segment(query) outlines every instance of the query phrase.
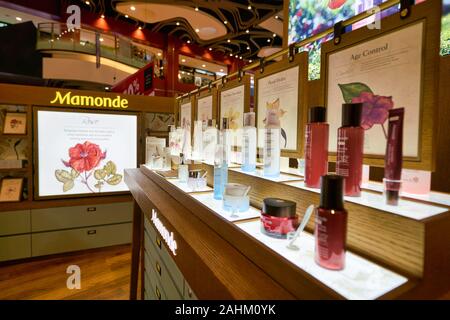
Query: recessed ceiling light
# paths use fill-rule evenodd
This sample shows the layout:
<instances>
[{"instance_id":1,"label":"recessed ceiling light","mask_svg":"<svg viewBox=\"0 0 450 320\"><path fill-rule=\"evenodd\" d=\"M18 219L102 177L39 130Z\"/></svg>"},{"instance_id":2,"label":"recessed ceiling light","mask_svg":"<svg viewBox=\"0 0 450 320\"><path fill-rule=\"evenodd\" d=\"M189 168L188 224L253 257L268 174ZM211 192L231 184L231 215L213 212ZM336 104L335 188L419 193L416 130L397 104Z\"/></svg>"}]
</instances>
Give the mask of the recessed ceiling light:
<instances>
[{"instance_id":1,"label":"recessed ceiling light","mask_svg":"<svg viewBox=\"0 0 450 320\"><path fill-rule=\"evenodd\" d=\"M16 17L17 22L18 21L22 21L22 18L20 17Z\"/></svg>"},{"instance_id":2,"label":"recessed ceiling light","mask_svg":"<svg viewBox=\"0 0 450 320\"><path fill-rule=\"evenodd\" d=\"M232 41L229 39L226 41L229 43Z\"/></svg>"},{"instance_id":3,"label":"recessed ceiling light","mask_svg":"<svg viewBox=\"0 0 450 320\"><path fill-rule=\"evenodd\" d=\"M224 70L225 69L220 69L220 72L223 72Z\"/></svg>"},{"instance_id":4,"label":"recessed ceiling light","mask_svg":"<svg viewBox=\"0 0 450 320\"><path fill-rule=\"evenodd\" d=\"M278 36L274 33L273 36L274 37Z\"/></svg>"},{"instance_id":5,"label":"recessed ceiling light","mask_svg":"<svg viewBox=\"0 0 450 320\"><path fill-rule=\"evenodd\" d=\"M242 60L242 56L241 56L238 58Z\"/></svg>"},{"instance_id":6,"label":"recessed ceiling light","mask_svg":"<svg viewBox=\"0 0 450 320\"><path fill-rule=\"evenodd\" d=\"M198 28L194 30L197 32L198 34L200 31Z\"/></svg>"},{"instance_id":7,"label":"recessed ceiling light","mask_svg":"<svg viewBox=\"0 0 450 320\"><path fill-rule=\"evenodd\" d=\"M99 41L102 42L105 40L103 38L99 38Z\"/></svg>"},{"instance_id":8,"label":"recessed ceiling light","mask_svg":"<svg viewBox=\"0 0 450 320\"><path fill-rule=\"evenodd\" d=\"M248 8L250 10L253 8L249 5Z\"/></svg>"},{"instance_id":9,"label":"recessed ceiling light","mask_svg":"<svg viewBox=\"0 0 450 320\"><path fill-rule=\"evenodd\" d=\"M235 55L235 58L238 58L238 55Z\"/></svg>"},{"instance_id":10,"label":"recessed ceiling light","mask_svg":"<svg viewBox=\"0 0 450 320\"><path fill-rule=\"evenodd\" d=\"M129 16L127 15L125 15L125 18L129 18Z\"/></svg>"},{"instance_id":11,"label":"recessed ceiling light","mask_svg":"<svg viewBox=\"0 0 450 320\"><path fill-rule=\"evenodd\" d=\"M209 51L212 51L214 49L210 48L209 47Z\"/></svg>"},{"instance_id":12,"label":"recessed ceiling light","mask_svg":"<svg viewBox=\"0 0 450 320\"><path fill-rule=\"evenodd\" d=\"M252 63L252 60L249 60L249 63Z\"/></svg>"},{"instance_id":13,"label":"recessed ceiling light","mask_svg":"<svg viewBox=\"0 0 450 320\"><path fill-rule=\"evenodd\" d=\"M199 11L199 8L197 7L195 7L195 11Z\"/></svg>"},{"instance_id":14,"label":"recessed ceiling light","mask_svg":"<svg viewBox=\"0 0 450 320\"><path fill-rule=\"evenodd\" d=\"M110 89L107 85L105 88L105 90L109 90Z\"/></svg>"},{"instance_id":15,"label":"recessed ceiling light","mask_svg":"<svg viewBox=\"0 0 450 320\"><path fill-rule=\"evenodd\" d=\"M187 40L187 43L190 44L192 42L189 40Z\"/></svg>"},{"instance_id":16,"label":"recessed ceiling light","mask_svg":"<svg viewBox=\"0 0 450 320\"><path fill-rule=\"evenodd\" d=\"M275 19L279 19L279 16L277 15L276 14Z\"/></svg>"},{"instance_id":17,"label":"recessed ceiling light","mask_svg":"<svg viewBox=\"0 0 450 320\"><path fill-rule=\"evenodd\" d=\"M249 33L249 30L247 28L246 33Z\"/></svg>"},{"instance_id":18,"label":"recessed ceiling light","mask_svg":"<svg viewBox=\"0 0 450 320\"><path fill-rule=\"evenodd\" d=\"M142 27L140 25L138 29L141 30L142 30Z\"/></svg>"},{"instance_id":19,"label":"recessed ceiling light","mask_svg":"<svg viewBox=\"0 0 450 320\"><path fill-rule=\"evenodd\" d=\"M224 23L225 24L229 23L225 20Z\"/></svg>"},{"instance_id":20,"label":"recessed ceiling light","mask_svg":"<svg viewBox=\"0 0 450 320\"><path fill-rule=\"evenodd\" d=\"M176 22L176 25L179 26L180 24L180 22Z\"/></svg>"},{"instance_id":21,"label":"recessed ceiling light","mask_svg":"<svg viewBox=\"0 0 450 320\"><path fill-rule=\"evenodd\" d=\"M86 5L90 5L90 1L85 1L85 3Z\"/></svg>"},{"instance_id":22,"label":"recessed ceiling light","mask_svg":"<svg viewBox=\"0 0 450 320\"><path fill-rule=\"evenodd\" d=\"M135 11L136 10L135 6L131 6L130 9L131 11Z\"/></svg>"},{"instance_id":23,"label":"recessed ceiling light","mask_svg":"<svg viewBox=\"0 0 450 320\"><path fill-rule=\"evenodd\" d=\"M271 39L267 39L267 42L271 42Z\"/></svg>"},{"instance_id":24,"label":"recessed ceiling light","mask_svg":"<svg viewBox=\"0 0 450 320\"><path fill-rule=\"evenodd\" d=\"M101 17L103 20L105 17L105 15L102 14Z\"/></svg>"},{"instance_id":25,"label":"recessed ceiling light","mask_svg":"<svg viewBox=\"0 0 450 320\"><path fill-rule=\"evenodd\" d=\"M186 63L186 59L185 59L180 60L184 63L185 61Z\"/></svg>"},{"instance_id":26,"label":"recessed ceiling light","mask_svg":"<svg viewBox=\"0 0 450 320\"><path fill-rule=\"evenodd\" d=\"M205 68L207 66L204 64L202 64L202 67Z\"/></svg>"},{"instance_id":27,"label":"recessed ceiling light","mask_svg":"<svg viewBox=\"0 0 450 320\"><path fill-rule=\"evenodd\" d=\"M250 48L251 47L247 46L247 50L250 50Z\"/></svg>"},{"instance_id":28,"label":"recessed ceiling light","mask_svg":"<svg viewBox=\"0 0 450 320\"><path fill-rule=\"evenodd\" d=\"M163 55L159 52L156 54L159 56Z\"/></svg>"}]
</instances>

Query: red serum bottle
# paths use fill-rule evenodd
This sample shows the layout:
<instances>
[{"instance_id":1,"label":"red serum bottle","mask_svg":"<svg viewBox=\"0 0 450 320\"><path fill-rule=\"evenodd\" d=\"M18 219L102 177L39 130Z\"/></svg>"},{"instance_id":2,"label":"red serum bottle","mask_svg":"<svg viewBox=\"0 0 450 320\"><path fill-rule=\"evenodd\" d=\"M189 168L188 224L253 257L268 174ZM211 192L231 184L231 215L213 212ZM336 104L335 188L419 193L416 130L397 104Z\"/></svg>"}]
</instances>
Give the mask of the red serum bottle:
<instances>
[{"instance_id":1,"label":"red serum bottle","mask_svg":"<svg viewBox=\"0 0 450 320\"><path fill-rule=\"evenodd\" d=\"M309 109L309 114L308 121L305 132L305 142L306 140L305 149L305 186L312 188L320 188L320 177L328 173L328 148L329 126L326 122L326 108L322 106L316 106Z\"/></svg>"},{"instance_id":2,"label":"red serum bottle","mask_svg":"<svg viewBox=\"0 0 450 320\"><path fill-rule=\"evenodd\" d=\"M325 268L333 270L342 270L345 266L346 240L347 226L347 212L344 208L343 193L343 177L333 174L322 176L321 183L320 206L316 209L315 232L315 260L317 264Z\"/></svg>"},{"instance_id":3,"label":"red serum bottle","mask_svg":"<svg viewBox=\"0 0 450 320\"><path fill-rule=\"evenodd\" d=\"M361 126L361 119L363 104L361 103L350 103L348 104L343 104L342 121L342 125L338 130L337 152L336 173L344 177L345 193L346 196L352 196L356 197L360 196L361 190L363 159L364 135L364 130Z\"/></svg>"}]
</instances>

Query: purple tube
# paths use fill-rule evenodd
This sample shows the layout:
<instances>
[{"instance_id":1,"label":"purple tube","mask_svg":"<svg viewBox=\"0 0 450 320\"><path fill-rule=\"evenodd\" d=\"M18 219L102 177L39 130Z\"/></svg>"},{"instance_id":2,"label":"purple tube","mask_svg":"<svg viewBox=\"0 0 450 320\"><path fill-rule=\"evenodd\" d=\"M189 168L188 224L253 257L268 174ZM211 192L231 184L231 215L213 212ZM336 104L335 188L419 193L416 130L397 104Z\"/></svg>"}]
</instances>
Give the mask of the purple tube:
<instances>
[{"instance_id":1,"label":"purple tube","mask_svg":"<svg viewBox=\"0 0 450 320\"><path fill-rule=\"evenodd\" d=\"M384 184L386 199L386 203L390 205L398 205L398 202L401 184L402 155L403 135L404 108L398 108L389 110L388 136L385 159Z\"/></svg>"}]
</instances>

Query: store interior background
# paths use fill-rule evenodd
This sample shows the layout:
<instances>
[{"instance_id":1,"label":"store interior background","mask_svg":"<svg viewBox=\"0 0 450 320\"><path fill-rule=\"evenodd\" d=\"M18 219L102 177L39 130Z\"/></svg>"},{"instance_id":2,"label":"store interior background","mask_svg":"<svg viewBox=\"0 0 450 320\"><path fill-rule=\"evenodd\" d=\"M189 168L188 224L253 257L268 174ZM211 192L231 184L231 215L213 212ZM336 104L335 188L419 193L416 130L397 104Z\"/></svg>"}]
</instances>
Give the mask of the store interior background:
<instances>
[{"instance_id":1,"label":"store interior background","mask_svg":"<svg viewBox=\"0 0 450 320\"><path fill-rule=\"evenodd\" d=\"M52 0L40 1L22 0L0 1L0 82L4 83L106 92L110 92L114 86L148 64L154 61L154 96L173 97L190 91L228 74L235 72L246 65L286 47L290 38L286 27L289 14L282 0L268 1L225 1L223 5L213 2L192 2L192 6L173 12L168 8L158 12L165 18L160 23L152 12L162 8L132 2L122 2L114 8L109 0L86 1ZM35 298L52 299L66 298L127 299L129 286L129 245L84 253L72 253L43 260L37 259L18 266L10 265L0 266L0 298L19 299ZM431 187L434 191L450 193L450 173L448 167L450 156L450 107L450 59L450 48L442 48L439 71L439 110L437 138L436 169L432 174ZM84 261L89 268L104 269L96 277L88 278L86 287L80 292L73 294L52 285L45 279L53 274L57 275L53 282L65 281L67 275L61 271L69 262ZM76 33L68 30L66 23L69 16L65 9L74 3L81 8L81 31ZM448 39L450 35L450 3L445 0L442 39ZM320 80L311 75L307 86L310 92L323 93ZM323 105L323 94L309 94L308 106ZM96 65L96 35L100 38L101 56L101 66ZM381 181L384 170L375 167L371 172L371 179ZM14 290L6 280L12 277L16 279ZM202 15L202 10L214 16L213 21ZM181 4L186 5L186 1L172 1L173 5ZM24 289L34 281L29 291ZM155 1L158 6L162 1Z\"/></svg>"}]
</instances>

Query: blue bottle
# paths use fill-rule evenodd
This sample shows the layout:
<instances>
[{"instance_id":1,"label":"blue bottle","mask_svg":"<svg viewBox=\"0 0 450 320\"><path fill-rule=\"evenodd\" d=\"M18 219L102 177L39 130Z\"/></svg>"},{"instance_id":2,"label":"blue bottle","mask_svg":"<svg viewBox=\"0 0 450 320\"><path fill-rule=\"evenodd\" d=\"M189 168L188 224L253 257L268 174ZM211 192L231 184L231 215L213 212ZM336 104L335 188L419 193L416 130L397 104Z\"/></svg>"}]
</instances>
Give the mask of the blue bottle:
<instances>
[{"instance_id":1,"label":"blue bottle","mask_svg":"<svg viewBox=\"0 0 450 320\"><path fill-rule=\"evenodd\" d=\"M218 136L221 138L221 141L217 141L214 164L214 186L213 184L214 192L214 199L221 200L223 199L223 195L225 188L225 186L228 182L228 174L227 151L226 147L227 143L227 137L226 130L228 130L228 119L223 117L223 123L222 130Z\"/></svg>"}]
</instances>

